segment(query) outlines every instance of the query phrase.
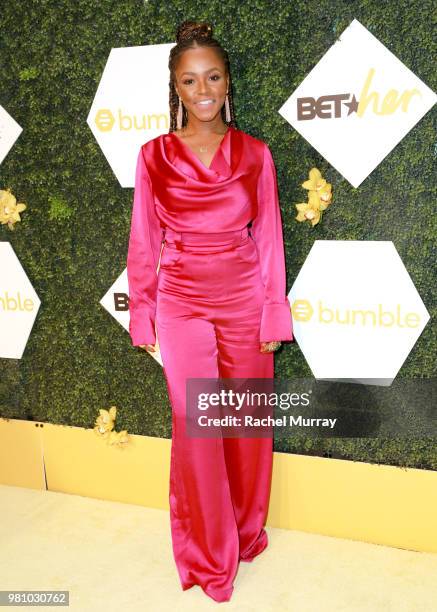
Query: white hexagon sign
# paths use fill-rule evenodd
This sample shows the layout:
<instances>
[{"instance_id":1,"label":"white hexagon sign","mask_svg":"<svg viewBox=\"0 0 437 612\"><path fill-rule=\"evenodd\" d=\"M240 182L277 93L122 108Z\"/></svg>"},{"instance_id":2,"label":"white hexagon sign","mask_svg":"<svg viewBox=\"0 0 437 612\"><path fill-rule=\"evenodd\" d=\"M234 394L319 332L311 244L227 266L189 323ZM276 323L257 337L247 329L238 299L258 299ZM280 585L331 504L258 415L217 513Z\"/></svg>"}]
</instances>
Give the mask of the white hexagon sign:
<instances>
[{"instance_id":1,"label":"white hexagon sign","mask_svg":"<svg viewBox=\"0 0 437 612\"><path fill-rule=\"evenodd\" d=\"M422 332L430 317L393 243L389 241L325 241L317 240L312 247L289 293L292 310L295 337L316 379L344 381L380 385L390 385Z\"/></svg>"},{"instance_id":2,"label":"white hexagon sign","mask_svg":"<svg viewBox=\"0 0 437 612\"><path fill-rule=\"evenodd\" d=\"M0 242L0 259L1 263L0 272L0 358L21 359L41 303L14 250L9 242Z\"/></svg>"},{"instance_id":3,"label":"white hexagon sign","mask_svg":"<svg viewBox=\"0 0 437 612\"><path fill-rule=\"evenodd\" d=\"M0 164L3 161L22 131L21 127L4 108L0 105Z\"/></svg>"},{"instance_id":4,"label":"white hexagon sign","mask_svg":"<svg viewBox=\"0 0 437 612\"><path fill-rule=\"evenodd\" d=\"M127 271L126 268L116 280L100 301L100 303L114 318L129 334L129 324L130 318L128 304L129 289L127 275ZM158 347L156 352L148 352L162 367L163 363L159 348L159 341L158 336L156 333Z\"/></svg>"},{"instance_id":5,"label":"white hexagon sign","mask_svg":"<svg viewBox=\"0 0 437 612\"><path fill-rule=\"evenodd\" d=\"M88 124L122 187L134 187L136 160L141 145L162 133L169 132L169 75L168 64L169 52L175 43L134 47L114 48L110 52L87 119Z\"/></svg>"}]
</instances>

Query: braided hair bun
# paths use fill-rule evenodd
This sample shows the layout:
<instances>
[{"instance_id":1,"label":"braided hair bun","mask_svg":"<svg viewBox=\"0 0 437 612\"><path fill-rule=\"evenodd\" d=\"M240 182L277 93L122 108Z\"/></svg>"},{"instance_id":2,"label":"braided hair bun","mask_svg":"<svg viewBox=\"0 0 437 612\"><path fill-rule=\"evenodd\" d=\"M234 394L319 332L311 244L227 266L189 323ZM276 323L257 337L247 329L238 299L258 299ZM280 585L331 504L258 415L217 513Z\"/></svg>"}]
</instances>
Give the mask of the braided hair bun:
<instances>
[{"instance_id":1,"label":"braided hair bun","mask_svg":"<svg viewBox=\"0 0 437 612\"><path fill-rule=\"evenodd\" d=\"M212 38L213 32L212 26L208 23L204 22L186 21L179 25L176 35L176 40L178 44L185 41L196 39L201 39L206 40Z\"/></svg>"}]
</instances>

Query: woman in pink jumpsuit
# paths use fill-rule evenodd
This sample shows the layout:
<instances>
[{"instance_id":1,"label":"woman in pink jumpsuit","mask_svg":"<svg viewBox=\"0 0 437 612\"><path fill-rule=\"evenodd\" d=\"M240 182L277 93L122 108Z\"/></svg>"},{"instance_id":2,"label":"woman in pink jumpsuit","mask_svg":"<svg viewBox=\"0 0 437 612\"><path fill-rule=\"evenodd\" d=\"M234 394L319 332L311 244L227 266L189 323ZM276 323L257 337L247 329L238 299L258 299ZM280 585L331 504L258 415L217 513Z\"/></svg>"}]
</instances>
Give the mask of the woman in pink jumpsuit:
<instances>
[{"instance_id":1,"label":"woman in pink jumpsuit","mask_svg":"<svg viewBox=\"0 0 437 612\"><path fill-rule=\"evenodd\" d=\"M239 561L250 561L266 548L268 541L264 527L268 510L273 457L272 438L194 438L186 435L186 381L190 378L274 378L273 351L281 342L293 340L290 304L287 298L283 240L275 168L270 150L264 142L236 128L226 106L227 124L221 115L227 81L209 80L214 71L224 78L228 74L215 45L204 46L205 39L211 40L211 27L187 23L179 31L179 44L183 46L175 81L183 68L196 75L192 89L185 87L183 100L188 116L187 128L211 126L198 132L204 135L226 131L207 166L173 130L144 143L138 155L127 262L129 290L130 332L133 346L152 347L158 339L172 411L172 436L169 499L173 552L183 591L197 584L215 601L228 601L231 597ZM210 109L193 109L198 100L214 100Z\"/></svg>"}]
</instances>

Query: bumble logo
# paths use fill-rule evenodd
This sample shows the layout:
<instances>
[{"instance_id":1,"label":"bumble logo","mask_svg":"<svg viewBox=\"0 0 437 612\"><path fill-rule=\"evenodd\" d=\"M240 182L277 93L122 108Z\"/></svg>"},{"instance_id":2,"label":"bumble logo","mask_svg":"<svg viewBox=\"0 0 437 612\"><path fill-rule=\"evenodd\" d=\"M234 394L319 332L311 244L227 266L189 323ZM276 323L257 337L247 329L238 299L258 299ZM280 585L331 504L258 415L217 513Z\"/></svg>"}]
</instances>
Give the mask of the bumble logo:
<instances>
[{"instance_id":1,"label":"bumble logo","mask_svg":"<svg viewBox=\"0 0 437 612\"><path fill-rule=\"evenodd\" d=\"M166 114L147 114L139 116L135 115L131 115L119 109L115 116L110 109L100 109L96 111L95 120L95 125L100 132L111 132L114 128L122 132L134 130L138 131L168 129L168 118Z\"/></svg>"},{"instance_id":2,"label":"bumble logo","mask_svg":"<svg viewBox=\"0 0 437 612\"><path fill-rule=\"evenodd\" d=\"M29 298L25 298L18 290L13 298L6 290L3 294L4 295L0 294L0 311L5 312L14 312L21 311L30 312L34 310L35 304L33 300Z\"/></svg>"},{"instance_id":3,"label":"bumble logo","mask_svg":"<svg viewBox=\"0 0 437 612\"><path fill-rule=\"evenodd\" d=\"M420 315L415 312L402 312L400 304L396 305L395 311L384 307L379 303L375 309L357 309L330 307L323 303L322 300L318 300L316 311L316 321L321 324L334 324L358 326L367 326L388 328L392 327L407 328L417 328L420 324ZM293 317L296 322L309 322L315 312L310 301L301 299L293 302L292 313Z\"/></svg>"},{"instance_id":4,"label":"bumble logo","mask_svg":"<svg viewBox=\"0 0 437 612\"><path fill-rule=\"evenodd\" d=\"M86 121L122 188L134 188L136 165L139 150L144 143L168 132L170 121L168 109L168 56L175 43L111 48L108 56Z\"/></svg>"},{"instance_id":5,"label":"bumble logo","mask_svg":"<svg viewBox=\"0 0 437 612\"><path fill-rule=\"evenodd\" d=\"M306 322L310 320L314 312L310 302L308 300L304 300L294 300L292 308L292 315L294 320L300 322Z\"/></svg>"},{"instance_id":6,"label":"bumble logo","mask_svg":"<svg viewBox=\"0 0 437 612\"><path fill-rule=\"evenodd\" d=\"M100 132L107 132L111 131L115 123L115 120L110 109L100 109L96 114L95 123Z\"/></svg>"},{"instance_id":7,"label":"bumble logo","mask_svg":"<svg viewBox=\"0 0 437 612\"><path fill-rule=\"evenodd\" d=\"M425 327L430 316L393 242L389 241L355 240L315 240L288 294L294 326L294 336L315 378L380 385L388 385L393 380Z\"/></svg>"},{"instance_id":8,"label":"bumble logo","mask_svg":"<svg viewBox=\"0 0 437 612\"><path fill-rule=\"evenodd\" d=\"M10 243L5 241L0 241L0 260L3 264L0 271L0 358L15 359L21 359L30 333L40 305L40 301Z\"/></svg>"}]
</instances>

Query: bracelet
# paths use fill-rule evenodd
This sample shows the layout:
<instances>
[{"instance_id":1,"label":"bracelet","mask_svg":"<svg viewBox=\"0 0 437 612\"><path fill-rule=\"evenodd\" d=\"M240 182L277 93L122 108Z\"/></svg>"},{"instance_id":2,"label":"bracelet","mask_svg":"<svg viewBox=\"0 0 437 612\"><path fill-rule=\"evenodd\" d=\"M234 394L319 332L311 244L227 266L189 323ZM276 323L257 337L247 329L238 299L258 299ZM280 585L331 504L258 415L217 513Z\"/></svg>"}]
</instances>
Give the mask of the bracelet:
<instances>
[{"instance_id":1,"label":"bracelet","mask_svg":"<svg viewBox=\"0 0 437 612\"><path fill-rule=\"evenodd\" d=\"M281 341L272 341L268 343L266 343L266 349L270 351L274 351L278 349L281 345L282 344Z\"/></svg>"}]
</instances>

